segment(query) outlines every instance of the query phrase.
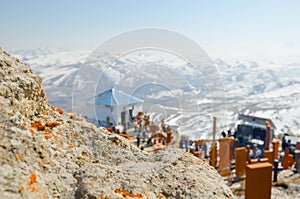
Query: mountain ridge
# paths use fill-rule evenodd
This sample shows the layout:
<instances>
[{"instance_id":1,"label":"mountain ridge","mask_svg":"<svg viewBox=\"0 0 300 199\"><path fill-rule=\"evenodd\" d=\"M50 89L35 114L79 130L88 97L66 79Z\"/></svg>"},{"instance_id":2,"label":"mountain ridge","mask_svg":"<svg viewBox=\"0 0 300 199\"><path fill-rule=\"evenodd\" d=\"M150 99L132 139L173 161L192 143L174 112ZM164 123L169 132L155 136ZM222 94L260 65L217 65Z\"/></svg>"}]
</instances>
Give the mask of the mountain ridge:
<instances>
[{"instance_id":1,"label":"mountain ridge","mask_svg":"<svg viewBox=\"0 0 300 199\"><path fill-rule=\"evenodd\" d=\"M300 76L300 70L297 64L293 64L277 65L273 62L264 60L262 64L257 61L237 61L232 65L223 60L215 58L214 62L223 81L224 89L226 96L223 100L228 107L227 112L226 124L222 128L233 128L237 118L237 114L247 112L254 115L268 117L276 121L278 117L279 127L277 134L281 134L291 132L300 135L300 126L288 126L285 124L297 124L297 106L300 98L299 89L300 81L296 78ZM31 66L34 71L43 76L44 80L43 86L50 101L57 105L70 110L70 96L72 93L72 79L76 77L76 72L90 55L91 51L74 51L70 52L57 54L34 58L24 61ZM159 64L163 67L166 65L183 67L185 63L170 57L165 57L159 54L155 56L151 57L151 52L143 52L121 59L115 66L130 65L137 68L143 60L145 66L150 67ZM185 78L191 82L201 81L193 85L198 85L198 87L190 87L190 93L204 92L202 100L211 100L205 90L205 85L202 81L200 76L196 77L190 76L188 64L183 71L188 71L180 74ZM280 111L276 107L286 110L296 117L289 117ZM196 124L194 129L204 129L209 132L211 125L196 127ZM116 68L107 73L115 74L119 69ZM266 100L273 101L274 105L266 105ZM204 108L200 109L209 115L209 109ZM121 78L123 72L114 76ZM188 134L197 134L196 130L193 132L189 131ZM206 122L211 123L209 116ZM294 102L287 105L286 101ZM209 106L214 106L213 101ZM55 71L54 75L50 71ZM152 93L147 96L153 96ZM49 68L50 72L45 69ZM239 100L239 103L234 103Z\"/></svg>"}]
</instances>

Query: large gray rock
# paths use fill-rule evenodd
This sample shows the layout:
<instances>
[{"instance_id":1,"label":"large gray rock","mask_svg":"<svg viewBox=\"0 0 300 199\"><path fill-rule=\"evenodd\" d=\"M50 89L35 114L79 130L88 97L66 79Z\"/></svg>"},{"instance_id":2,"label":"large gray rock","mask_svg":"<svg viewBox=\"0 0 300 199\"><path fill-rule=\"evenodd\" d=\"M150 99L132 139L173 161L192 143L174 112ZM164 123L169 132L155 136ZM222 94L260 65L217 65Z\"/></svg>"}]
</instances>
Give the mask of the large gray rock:
<instances>
[{"instance_id":1,"label":"large gray rock","mask_svg":"<svg viewBox=\"0 0 300 199\"><path fill-rule=\"evenodd\" d=\"M0 133L0 198L111 198L234 198L232 192L226 185L215 169L211 167L204 162L178 149L171 149L155 154L151 154L141 151L123 138L108 132L104 129L99 129L70 113L66 113L48 104L47 100L41 86L41 79L36 75L24 64L17 59L9 55L0 48Z\"/></svg>"}]
</instances>

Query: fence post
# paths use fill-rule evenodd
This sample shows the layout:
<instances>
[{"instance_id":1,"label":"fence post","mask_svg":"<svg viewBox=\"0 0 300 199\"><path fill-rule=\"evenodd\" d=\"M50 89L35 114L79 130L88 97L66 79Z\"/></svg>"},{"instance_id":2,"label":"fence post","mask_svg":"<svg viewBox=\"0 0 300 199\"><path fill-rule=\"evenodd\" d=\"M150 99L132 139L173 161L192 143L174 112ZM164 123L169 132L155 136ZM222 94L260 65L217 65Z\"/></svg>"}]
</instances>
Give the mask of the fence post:
<instances>
[{"instance_id":1,"label":"fence post","mask_svg":"<svg viewBox=\"0 0 300 199\"><path fill-rule=\"evenodd\" d=\"M235 149L235 162L236 176L242 176L246 174L246 167L247 157L247 153L245 147L240 147Z\"/></svg>"},{"instance_id":2,"label":"fence post","mask_svg":"<svg viewBox=\"0 0 300 199\"><path fill-rule=\"evenodd\" d=\"M295 154L296 166L296 172L299 173L300 173L300 150L295 150Z\"/></svg>"},{"instance_id":3,"label":"fence post","mask_svg":"<svg viewBox=\"0 0 300 199\"><path fill-rule=\"evenodd\" d=\"M228 138L224 138L219 140L220 145L219 154L220 158L219 163L219 171L221 176L226 176L230 175L231 160L230 153L231 147L230 149L232 139Z\"/></svg>"},{"instance_id":4,"label":"fence post","mask_svg":"<svg viewBox=\"0 0 300 199\"><path fill-rule=\"evenodd\" d=\"M278 159L279 144L280 144L279 140L275 139L272 141L273 149L273 158L274 160Z\"/></svg>"},{"instance_id":5,"label":"fence post","mask_svg":"<svg viewBox=\"0 0 300 199\"><path fill-rule=\"evenodd\" d=\"M278 168L279 161L280 160L276 159L274 161L274 171L273 182L277 182Z\"/></svg>"},{"instance_id":6,"label":"fence post","mask_svg":"<svg viewBox=\"0 0 300 199\"><path fill-rule=\"evenodd\" d=\"M245 195L245 199L270 199L271 197L272 177L272 164L265 162L267 163L260 163L247 165L246 176L246 184Z\"/></svg>"}]
</instances>

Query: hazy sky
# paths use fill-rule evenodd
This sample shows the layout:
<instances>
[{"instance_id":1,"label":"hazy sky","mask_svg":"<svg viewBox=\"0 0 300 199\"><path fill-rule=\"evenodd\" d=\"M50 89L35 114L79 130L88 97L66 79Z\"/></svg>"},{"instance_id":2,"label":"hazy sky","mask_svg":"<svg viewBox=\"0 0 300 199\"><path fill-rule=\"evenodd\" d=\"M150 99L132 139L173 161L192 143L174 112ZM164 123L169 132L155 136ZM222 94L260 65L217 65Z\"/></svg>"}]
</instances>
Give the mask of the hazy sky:
<instances>
[{"instance_id":1,"label":"hazy sky","mask_svg":"<svg viewBox=\"0 0 300 199\"><path fill-rule=\"evenodd\" d=\"M94 49L102 42L122 32L145 27L154 27L170 29L183 34L194 40L210 54L215 55L265 55L271 55L286 54L290 56L298 56L300 52L300 1L296 0L276 1L259 0L237 1L195 0L153 0L149 1L143 0L109 0L105 1L79 0L25 0L1 0L0 25L0 45L5 48L21 49L43 47L63 47L71 49Z\"/></svg>"}]
</instances>

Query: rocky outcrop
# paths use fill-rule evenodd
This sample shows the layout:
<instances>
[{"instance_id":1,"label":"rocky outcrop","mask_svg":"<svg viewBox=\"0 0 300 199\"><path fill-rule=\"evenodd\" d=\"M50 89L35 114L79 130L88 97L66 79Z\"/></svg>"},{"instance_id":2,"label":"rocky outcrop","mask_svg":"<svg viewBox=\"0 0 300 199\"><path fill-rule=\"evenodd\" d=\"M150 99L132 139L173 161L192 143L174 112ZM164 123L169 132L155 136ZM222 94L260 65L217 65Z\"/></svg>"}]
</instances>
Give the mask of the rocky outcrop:
<instances>
[{"instance_id":1,"label":"rocky outcrop","mask_svg":"<svg viewBox=\"0 0 300 199\"><path fill-rule=\"evenodd\" d=\"M230 198L234 197L231 191L226 185L215 169L209 166L205 162L190 155L178 149L170 149L154 154L141 151L123 138L108 132L104 129L100 129L71 113L66 113L62 110L49 105L41 86L41 79L30 70L28 66L6 53L0 47L0 123L0 198Z\"/></svg>"}]
</instances>

